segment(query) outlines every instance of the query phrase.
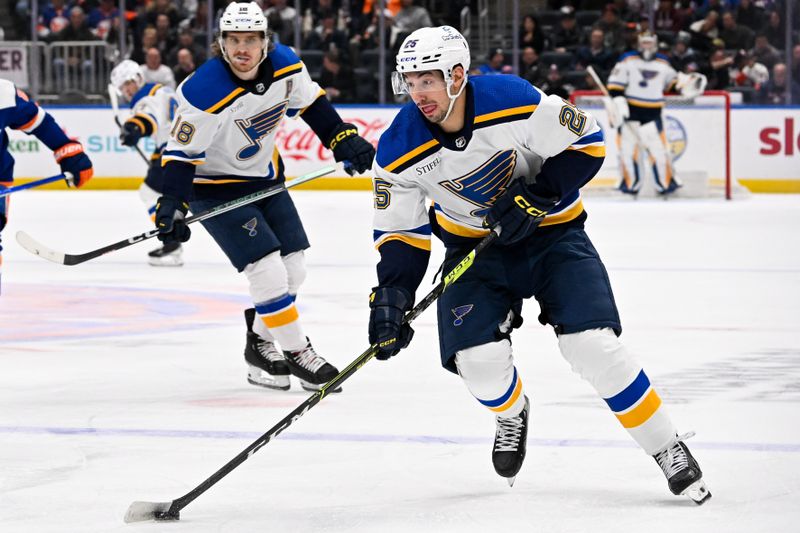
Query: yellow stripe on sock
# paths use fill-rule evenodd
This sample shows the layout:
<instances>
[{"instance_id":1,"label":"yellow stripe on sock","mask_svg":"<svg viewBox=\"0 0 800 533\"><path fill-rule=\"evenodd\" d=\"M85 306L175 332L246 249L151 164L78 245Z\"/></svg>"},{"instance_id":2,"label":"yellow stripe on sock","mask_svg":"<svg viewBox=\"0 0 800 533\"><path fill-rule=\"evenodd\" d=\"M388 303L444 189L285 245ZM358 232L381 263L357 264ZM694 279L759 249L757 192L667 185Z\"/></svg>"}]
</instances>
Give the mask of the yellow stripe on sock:
<instances>
[{"instance_id":1,"label":"yellow stripe on sock","mask_svg":"<svg viewBox=\"0 0 800 533\"><path fill-rule=\"evenodd\" d=\"M290 307L278 313L270 315L262 316L261 317L263 321L268 328L271 328L283 326L295 321L300 317L294 303Z\"/></svg>"},{"instance_id":2,"label":"yellow stripe on sock","mask_svg":"<svg viewBox=\"0 0 800 533\"><path fill-rule=\"evenodd\" d=\"M623 414L616 414L616 416L624 427L629 429L639 426L648 420L658 409L662 403L660 398L654 389L651 389L650 393L635 407L629 411Z\"/></svg>"},{"instance_id":3,"label":"yellow stripe on sock","mask_svg":"<svg viewBox=\"0 0 800 533\"><path fill-rule=\"evenodd\" d=\"M522 391L522 383L518 376L515 387L515 388L510 398L506 402L499 406L495 407L489 409L496 412L501 412L506 410L510 408L518 398Z\"/></svg>"}]
</instances>

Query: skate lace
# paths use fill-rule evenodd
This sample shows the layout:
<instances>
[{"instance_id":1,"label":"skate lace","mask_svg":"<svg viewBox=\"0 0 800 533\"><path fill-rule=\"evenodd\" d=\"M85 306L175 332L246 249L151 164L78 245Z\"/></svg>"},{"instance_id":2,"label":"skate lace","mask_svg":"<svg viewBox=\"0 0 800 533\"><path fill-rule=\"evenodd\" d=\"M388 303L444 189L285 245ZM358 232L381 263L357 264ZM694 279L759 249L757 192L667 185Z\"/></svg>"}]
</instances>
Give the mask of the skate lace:
<instances>
[{"instance_id":1,"label":"skate lace","mask_svg":"<svg viewBox=\"0 0 800 533\"><path fill-rule=\"evenodd\" d=\"M262 340L257 343L257 348L259 353L262 357L268 361L273 362L282 361L286 358L276 349L274 343L266 340Z\"/></svg>"},{"instance_id":2,"label":"skate lace","mask_svg":"<svg viewBox=\"0 0 800 533\"><path fill-rule=\"evenodd\" d=\"M656 460L667 478L670 479L675 475L689 466L689 460L687 456L685 448L681 445L682 441L694 436L694 432L689 432L685 434L678 436L676 440L671 446L655 455Z\"/></svg>"},{"instance_id":3,"label":"skate lace","mask_svg":"<svg viewBox=\"0 0 800 533\"><path fill-rule=\"evenodd\" d=\"M306 348L293 354L293 359L301 366L313 373L316 373L326 362L326 360L316 354L313 347L309 344Z\"/></svg>"},{"instance_id":4,"label":"skate lace","mask_svg":"<svg viewBox=\"0 0 800 533\"><path fill-rule=\"evenodd\" d=\"M521 437L524 423L522 416L517 416L513 417L496 417L497 427L495 447L495 451L502 452L512 452L517 451Z\"/></svg>"}]
</instances>

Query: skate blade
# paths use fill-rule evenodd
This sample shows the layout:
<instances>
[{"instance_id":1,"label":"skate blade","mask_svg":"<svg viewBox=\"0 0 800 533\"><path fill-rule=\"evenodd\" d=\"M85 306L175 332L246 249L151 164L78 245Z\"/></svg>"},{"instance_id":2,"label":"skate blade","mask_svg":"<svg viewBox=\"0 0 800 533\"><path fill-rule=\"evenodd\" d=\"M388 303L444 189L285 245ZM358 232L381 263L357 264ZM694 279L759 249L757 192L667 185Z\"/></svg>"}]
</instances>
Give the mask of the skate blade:
<instances>
[{"instance_id":1,"label":"skate blade","mask_svg":"<svg viewBox=\"0 0 800 533\"><path fill-rule=\"evenodd\" d=\"M252 374L248 373L248 383L257 386L274 390L278 390L285 391L290 389L290 383L289 376L281 376L273 378L254 377Z\"/></svg>"},{"instance_id":2,"label":"skate blade","mask_svg":"<svg viewBox=\"0 0 800 533\"><path fill-rule=\"evenodd\" d=\"M300 379L300 383L303 390L310 392L317 392L321 390L326 384L313 384L304 380ZM339 387L328 392L341 393L343 389L340 385Z\"/></svg>"},{"instance_id":3,"label":"skate blade","mask_svg":"<svg viewBox=\"0 0 800 533\"><path fill-rule=\"evenodd\" d=\"M159 259L149 258L148 263L150 266L159 267L180 267L184 264L182 260L176 261L163 261Z\"/></svg>"},{"instance_id":4,"label":"skate blade","mask_svg":"<svg viewBox=\"0 0 800 533\"><path fill-rule=\"evenodd\" d=\"M513 487L516 477L517 476L513 476L506 479L509 485L509 487Z\"/></svg>"},{"instance_id":5,"label":"skate blade","mask_svg":"<svg viewBox=\"0 0 800 533\"><path fill-rule=\"evenodd\" d=\"M695 504L700 505L704 504L712 496L704 481L702 479L695 482L685 489L681 494L686 496L694 502Z\"/></svg>"}]
</instances>

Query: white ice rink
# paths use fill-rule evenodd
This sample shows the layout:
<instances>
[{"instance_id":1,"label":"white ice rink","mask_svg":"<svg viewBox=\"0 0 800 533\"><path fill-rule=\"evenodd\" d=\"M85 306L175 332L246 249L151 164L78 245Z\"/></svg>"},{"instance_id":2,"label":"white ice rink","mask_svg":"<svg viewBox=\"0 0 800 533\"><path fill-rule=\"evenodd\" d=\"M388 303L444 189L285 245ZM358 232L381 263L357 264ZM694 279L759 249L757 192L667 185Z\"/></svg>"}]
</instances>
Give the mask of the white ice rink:
<instances>
[{"instance_id":1,"label":"white ice rink","mask_svg":"<svg viewBox=\"0 0 800 533\"><path fill-rule=\"evenodd\" d=\"M460 379L440 369L433 308L418 319L413 345L389 363L372 361L346 381L343 394L329 396L275 440L183 510L180 523L123 524L123 514L133 500L170 501L192 489L308 397L296 384L288 394L259 389L245 383L243 309L248 306L247 287L204 231L196 226L181 269L154 269L145 263L152 241L73 267L51 264L22 250L12 236L21 228L50 246L76 254L150 229L135 192L22 192L14 195L4 243L0 328L0 532L502 532L790 532L800 526L800 196L756 196L742 201L630 201L618 198L588 198L588 231L609 270L624 325L623 341L639 356L681 431L697 431L690 443L714 497L702 508L670 494L656 462L637 449L605 405L560 357L552 330L538 325L536 304L526 306L526 325L514 338L516 361L533 404L528 458L512 489L493 472L490 457L494 418L468 394ZM342 368L366 348L367 297L375 279L371 232L371 199L368 193L302 192L294 194L313 245L308 254L309 276L297 300L305 328L320 353ZM427 291L441 251L437 250L418 298Z\"/></svg>"}]
</instances>

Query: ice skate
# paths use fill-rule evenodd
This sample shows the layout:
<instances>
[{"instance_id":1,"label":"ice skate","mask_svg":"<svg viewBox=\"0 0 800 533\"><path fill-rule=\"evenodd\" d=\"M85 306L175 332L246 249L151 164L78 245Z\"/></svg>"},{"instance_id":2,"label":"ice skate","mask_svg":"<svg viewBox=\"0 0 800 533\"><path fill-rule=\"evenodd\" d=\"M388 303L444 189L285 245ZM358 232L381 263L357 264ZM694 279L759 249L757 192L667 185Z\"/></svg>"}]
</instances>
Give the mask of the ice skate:
<instances>
[{"instance_id":1,"label":"ice skate","mask_svg":"<svg viewBox=\"0 0 800 533\"><path fill-rule=\"evenodd\" d=\"M711 494L702 478L702 472L698 464L683 441L695 433L689 433L681 436L676 436L676 440L664 450L657 453L653 456L665 475L671 492L676 495L685 495L695 503L701 505L711 498Z\"/></svg>"},{"instance_id":2,"label":"ice skate","mask_svg":"<svg viewBox=\"0 0 800 533\"><path fill-rule=\"evenodd\" d=\"M247 338L244 356L248 366L248 382L254 385L277 390L290 390L290 371L284 356L275 346L274 342L264 339L252 330L255 317L255 309L251 308L244 311L247 325Z\"/></svg>"},{"instance_id":3,"label":"ice skate","mask_svg":"<svg viewBox=\"0 0 800 533\"><path fill-rule=\"evenodd\" d=\"M155 249L148 253L148 263L152 266L168 266L177 267L183 265L182 254L182 247L180 243L174 242L170 242L165 244L161 248Z\"/></svg>"},{"instance_id":4,"label":"ice skate","mask_svg":"<svg viewBox=\"0 0 800 533\"><path fill-rule=\"evenodd\" d=\"M303 389L309 391L318 391L327 383L340 373L337 369L316 353L308 338L307 340L307 346L301 350L295 351L284 351L283 353L291 373L298 378ZM341 386L331 392L342 392Z\"/></svg>"},{"instance_id":5,"label":"ice skate","mask_svg":"<svg viewBox=\"0 0 800 533\"><path fill-rule=\"evenodd\" d=\"M501 476L507 478L509 486L513 486L515 478L523 463L526 453L526 444L530 405L529 400L526 395L524 408L519 415L512 417L496 417L496 432L492 456L492 461L496 472Z\"/></svg>"}]
</instances>

